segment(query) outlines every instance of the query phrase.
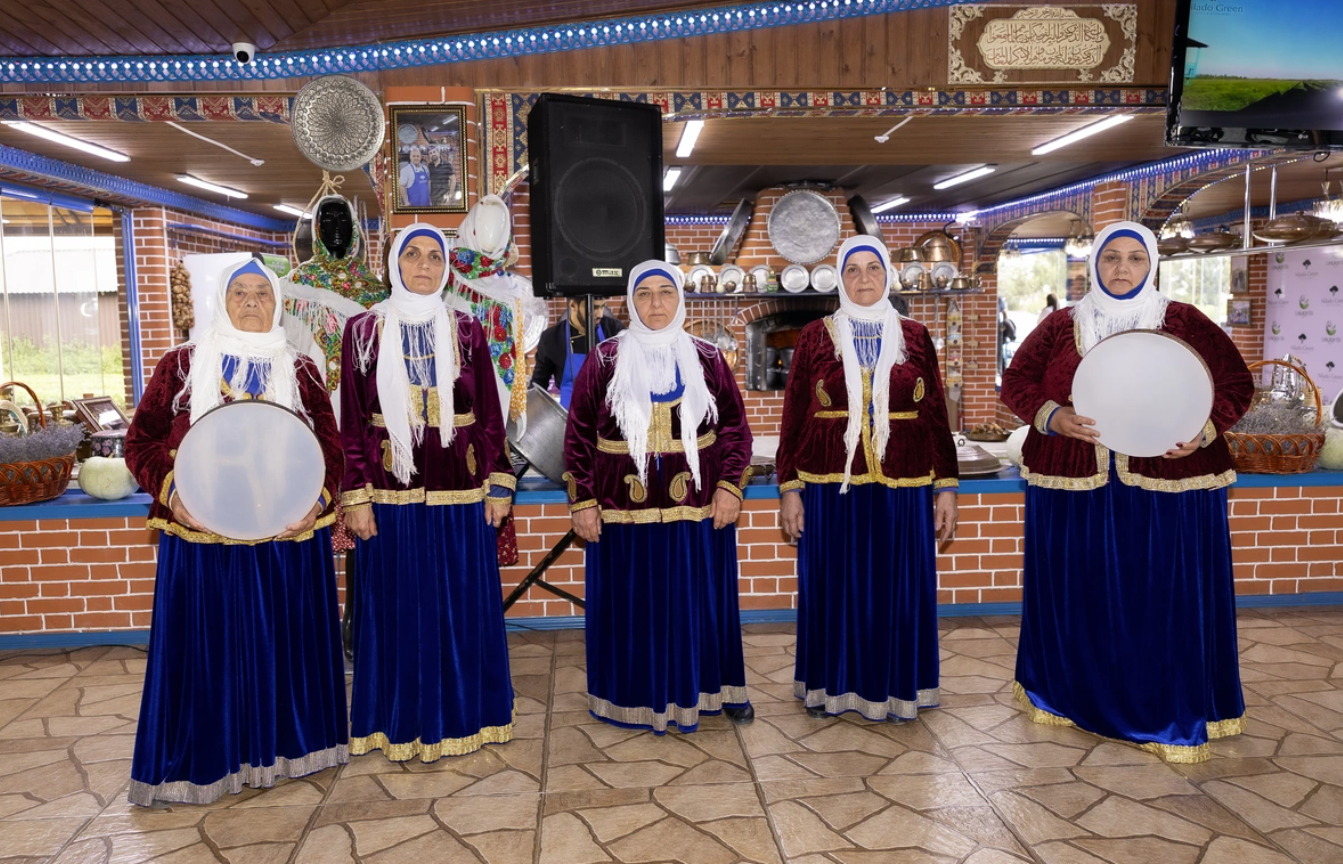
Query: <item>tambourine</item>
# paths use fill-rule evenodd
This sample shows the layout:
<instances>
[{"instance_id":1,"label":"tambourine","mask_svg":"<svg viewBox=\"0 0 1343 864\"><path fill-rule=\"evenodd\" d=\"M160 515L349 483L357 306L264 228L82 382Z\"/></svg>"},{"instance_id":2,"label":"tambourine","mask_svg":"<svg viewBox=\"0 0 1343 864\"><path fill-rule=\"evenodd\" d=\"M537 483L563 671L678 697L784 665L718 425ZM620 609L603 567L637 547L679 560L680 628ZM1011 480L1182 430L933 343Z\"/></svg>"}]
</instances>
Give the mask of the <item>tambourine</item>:
<instances>
[{"instance_id":1,"label":"tambourine","mask_svg":"<svg viewBox=\"0 0 1343 864\"><path fill-rule=\"evenodd\" d=\"M1214 382L1204 360L1187 343L1166 333L1135 329L1103 339L1084 356L1073 378L1073 404L1076 414L1093 419L1100 434L1099 443L1116 452L1133 457L1160 457L1181 442L1189 443L1199 438L1212 410Z\"/></svg>"},{"instance_id":2,"label":"tambourine","mask_svg":"<svg viewBox=\"0 0 1343 864\"><path fill-rule=\"evenodd\" d=\"M325 459L316 435L300 415L273 402L246 400L227 403L209 411L191 426L177 450L173 475L178 496L189 513L212 532L226 538L245 541L267 540L283 532L288 525L302 521L319 500L325 478Z\"/></svg>"}]
</instances>

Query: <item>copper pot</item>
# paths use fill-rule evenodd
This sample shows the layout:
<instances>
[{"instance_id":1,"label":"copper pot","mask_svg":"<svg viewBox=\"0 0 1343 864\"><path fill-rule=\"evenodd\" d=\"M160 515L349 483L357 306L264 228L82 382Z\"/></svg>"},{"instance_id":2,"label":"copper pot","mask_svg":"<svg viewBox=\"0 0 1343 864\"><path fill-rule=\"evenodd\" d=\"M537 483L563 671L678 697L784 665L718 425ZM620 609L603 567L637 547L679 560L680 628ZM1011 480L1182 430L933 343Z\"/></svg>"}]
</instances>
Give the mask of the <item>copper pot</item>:
<instances>
[{"instance_id":1,"label":"copper pot","mask_svg":"<svg viewBox=\"0 0 1343 864\"><path fill-rule=\"evenodd\" d=\"M1158 254L1163 256L1180 254L1188 250L1190 241L1182 236L1177 235L1165 239L1159 240L1157 246Z\"/></svg>"},{"instance_id":2,"label":"copper pot","mask_svg":"<svg viewBox=\"0 0 1343 864\"><path fill-rule=\"evenodd\" d=\"M1199 234L1188 241L1188 250L1201 253L1233 248L1240 243L1240 239L1224 227L1216 231Z\"/></svg>"},{"instance_id":3,"label":"copper pot","mask_svg":"<svg viewBox=\"0 0 1343 864\"><path fill-rule=\"evenodd\" d=\"M905 247L899 250L898 260L900 264L911 263L922 263L924 259L922 250L916 247Z\"/></svg>"},{"instance_id":4,"label":"copper pot","mask_svg":"<svg viewBox=\"0 0 1343 864\"><path fill-rule=\"evenodd\" d=\"M706 265L710 265L709 252L705 251L695 251L683 256L682 264L687 266Z\"/></svg>"},{"instance_id":5,"label":"copper pot","mask_svg":"<svg viewBox=\"0 0 1343 864\"><path fill-rule=\"evenodd\" d=\"M1337 226L1332 222L1310 214L1299 212L1276 218L1260 229L1253 232L1254 238L1264 242L1288 244L1330 238L1337 230Z\"/></svg>"},{"instance_id":6,"label":"copper pot","mask_svg":"<svg viewBox=\"0 0 1343 864\"><path fill-rule=\"evenodd\" d=\"M961 259L961 248L958 242L943 230L929 231L917 239L915 246L921 248L925 262L939 263L944 261L959 264Z\"/></svg>"}]
</instances>

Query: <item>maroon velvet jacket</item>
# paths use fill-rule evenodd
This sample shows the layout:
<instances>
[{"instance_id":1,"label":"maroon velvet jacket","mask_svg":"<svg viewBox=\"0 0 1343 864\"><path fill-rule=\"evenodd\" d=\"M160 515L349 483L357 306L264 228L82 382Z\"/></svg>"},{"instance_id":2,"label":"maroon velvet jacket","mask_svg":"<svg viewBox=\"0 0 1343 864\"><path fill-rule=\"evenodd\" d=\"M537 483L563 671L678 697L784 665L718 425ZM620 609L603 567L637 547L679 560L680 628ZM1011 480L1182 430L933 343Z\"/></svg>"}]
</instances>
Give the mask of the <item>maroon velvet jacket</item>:
<instances>
[{"instance_id":1,"label":"maroon velvet jacket","mask_svg":"<svg viewBox=\"0 0 1343 864\"><path fill-rule=\"evenodd\" d=\"M702 520L710 516L715 489L725 489L740 498L743 486L749 481L752 436L746 420L743 397L722 354L706 343L697 343L706 385L716 402L718 418L714 423L705 422L698 428L701 488L693 484L681 440L680 401L654 402L648 444L647 488L640 484L628 446L605 399L614 373L619 341L612 339L599 345L584 363L576 379L565 434L565 477L572 512L597 505L603 522L640 523Z\"/></svg>"},{"instance_id":2,"label":"maroon velvet jacket","mask_svg":"<svg viewBox=\"0 0 1343 864\"><path fill-rule=\"evenodd\" d=\"M1048 433L1046 425L1054 408L1071 405L1073 379L1081 360L1080 343L1071 312L1050 315L1029 335L1003 376L1001 397L1005 405L1033 424L1023 447L1022 473L1032 485L1073 490L1095 489L1107 482L1112 451L1100 445ZM1222 434L1234 425L1248 409L1254 392L1253 378L1232 340L1192 304L1171 302L1161 330L1188 343L1205 361L1213 379L1214 399L1210 420L1204 429L1202 448L1180 459L1130 457L1113 453L1117 473L1123 483L1156 491L1221 488L1235 481L1232 456Z\"/></svg>"},{"instance_id":3,"label":"maroon velvet jacket","mask_svg":"<svg viewBox=\"0 0 1343 864\"><path fill-rule=\"evenodd\" d=\"M933 485L938 490L958 487L958 464L946 409L936 351L925 326L907 318L903 324L907 361L892 368L889 393L890 439L884 458L872 469L874 457L870 423L865 425L851 468L851 484L879 483L891 487ZM850 409L842 361L838 352L838 332L831 317L810 323L803 329L795 349L786 388L779 446L776 461L781 493L800 489L807 483L842 483L847 450L843 441ZM863 412L871 411L871 385L865 381Z\"/></svg>"},{"instance_id":4,"label":"maroon velvet jacket","mask_svg":"<svg viewBox=\"0 0 1343 864\"><path fill-rule=\"evenodd\" d=\"M170 506L177 449L190 427L189 398L183 397L181 410L174 410L173 403L185 380L189 379L191 349L183 347L167 352L156 366L148 387L136 409L124 446L127 465L143 489L154 496L149 515L148 527L163 530L192 542L238 545L269 541L240 541L190 529L174 520ZM322 448L327 471L320 502L323 506L314 528L328 527L335 519L336 492L340 487L343 470L343 460L335 415L318 367L308 356L297 356L295 364L300 400ZM312 537L311 531L288 540L301 541ZM225 401L234 401L234 397L226 394Z\"/></svg>"},{"instance_id":5,"label":"maroon velvet jacket","mask_svg":"<svg viewBox=\"0 0 1343 864\"><path fill-rule=\"evenodd\" d=\"M426 399L422 389L412 384L411 405L427 405L427 423L421 444L413 449L415 468L408 485L400 482L392 471L391 445L381 411L376 379L377 360L382 343L379 332L367 371L360 371L353 339L365 341L381 326L377 314L367 312L351 318L346 327L342 349L341 435L346 459L342 501L346 511L375 503L392 504L426 503L432 505L464 504L482 501L491 485L516 489L516 479L512 471L491 356L480 324L473 317L454 311L461 370L453 391L456 430L448 449L441 448L438 427L439 399L433 388ZM435 350L455 350L447 345Z\"/></svg>"}]
</instances>

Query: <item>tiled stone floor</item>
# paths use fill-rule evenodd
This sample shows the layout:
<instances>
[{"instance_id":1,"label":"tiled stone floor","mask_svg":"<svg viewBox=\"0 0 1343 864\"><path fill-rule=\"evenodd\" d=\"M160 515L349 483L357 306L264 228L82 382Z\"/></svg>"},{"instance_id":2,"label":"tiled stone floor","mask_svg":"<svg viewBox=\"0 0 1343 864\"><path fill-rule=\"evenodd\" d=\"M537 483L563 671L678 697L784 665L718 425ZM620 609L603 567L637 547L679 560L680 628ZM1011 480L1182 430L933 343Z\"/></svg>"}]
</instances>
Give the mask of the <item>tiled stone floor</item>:
<instances>
[{"instance_id":1,"label":"tiled stone floor","mask_svg":"<svg viewBox=\"0 0 1343 864\"><path fill-rule=\"evenodd\" d=\"M431 764L393 764L376 754L355 758L348 766L204 806L148 811L131 807L124 798L145 658L142 650L118 647L0 654L0 863L303 864L582 864L677 861L686 864L920 864L1040 862L1051 864L1326 864L1343 861L1343 608L1247 610L1240 614L1242 672L1250 717L1247 735L1213 743L1214 759L1193 766L1169 766L1138 750L1071 729L1033 725L1013 704L1010 687L1018 628L1016 618L945 618L941 623L943 706L906 725L874 724L852 718L811 720L791 695L793 626L749 625L744 634L756 723L739 729L712 717L693 735L654 736L598 724L585 712L582 632L532 632L509 637L520 719L514 743Z\"/></svg>"}]
</instances>

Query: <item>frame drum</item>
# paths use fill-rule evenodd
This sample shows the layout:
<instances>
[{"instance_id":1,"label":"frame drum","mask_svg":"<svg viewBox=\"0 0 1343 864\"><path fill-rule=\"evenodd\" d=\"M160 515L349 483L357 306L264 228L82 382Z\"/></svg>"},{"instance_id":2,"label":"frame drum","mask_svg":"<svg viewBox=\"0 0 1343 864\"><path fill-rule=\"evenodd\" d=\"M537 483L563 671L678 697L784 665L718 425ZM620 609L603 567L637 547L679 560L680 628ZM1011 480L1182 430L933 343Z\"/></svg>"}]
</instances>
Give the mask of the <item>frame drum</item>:
<instances>
[{"instance_id":1,"label":"frame drum","mask_svg":"<svg viewBox=\"0 0 1343 864\"><path fill-rule=\"evenodd\" d=\"M189 513L214 533L233 540L254 541L275 537L291 524L301 521L319 500L325 478L325 460L316 434L298 414L274 403L257 400L244 400L224 404L203 415L188 431L178 448L174 469L175 489Z\"/></svg>"},{"instance_id":2,"label":"frame drum","mask_svg":"<svg viewBox=\"0 0 1343 864\"><path fill-rule=\"evenodd\" d=\"M1095 420L1101 444L1118 453L1134 457L1158 457L1175 447L1178 442L1191 442L1200 436L1212 410L1213 382L1204 360L1183 340L1158 331L1136 330L1120 333L1102 340L1081 360L1073 380L1073 404L1077 414Z\"/></svg>"}]
</instances>

